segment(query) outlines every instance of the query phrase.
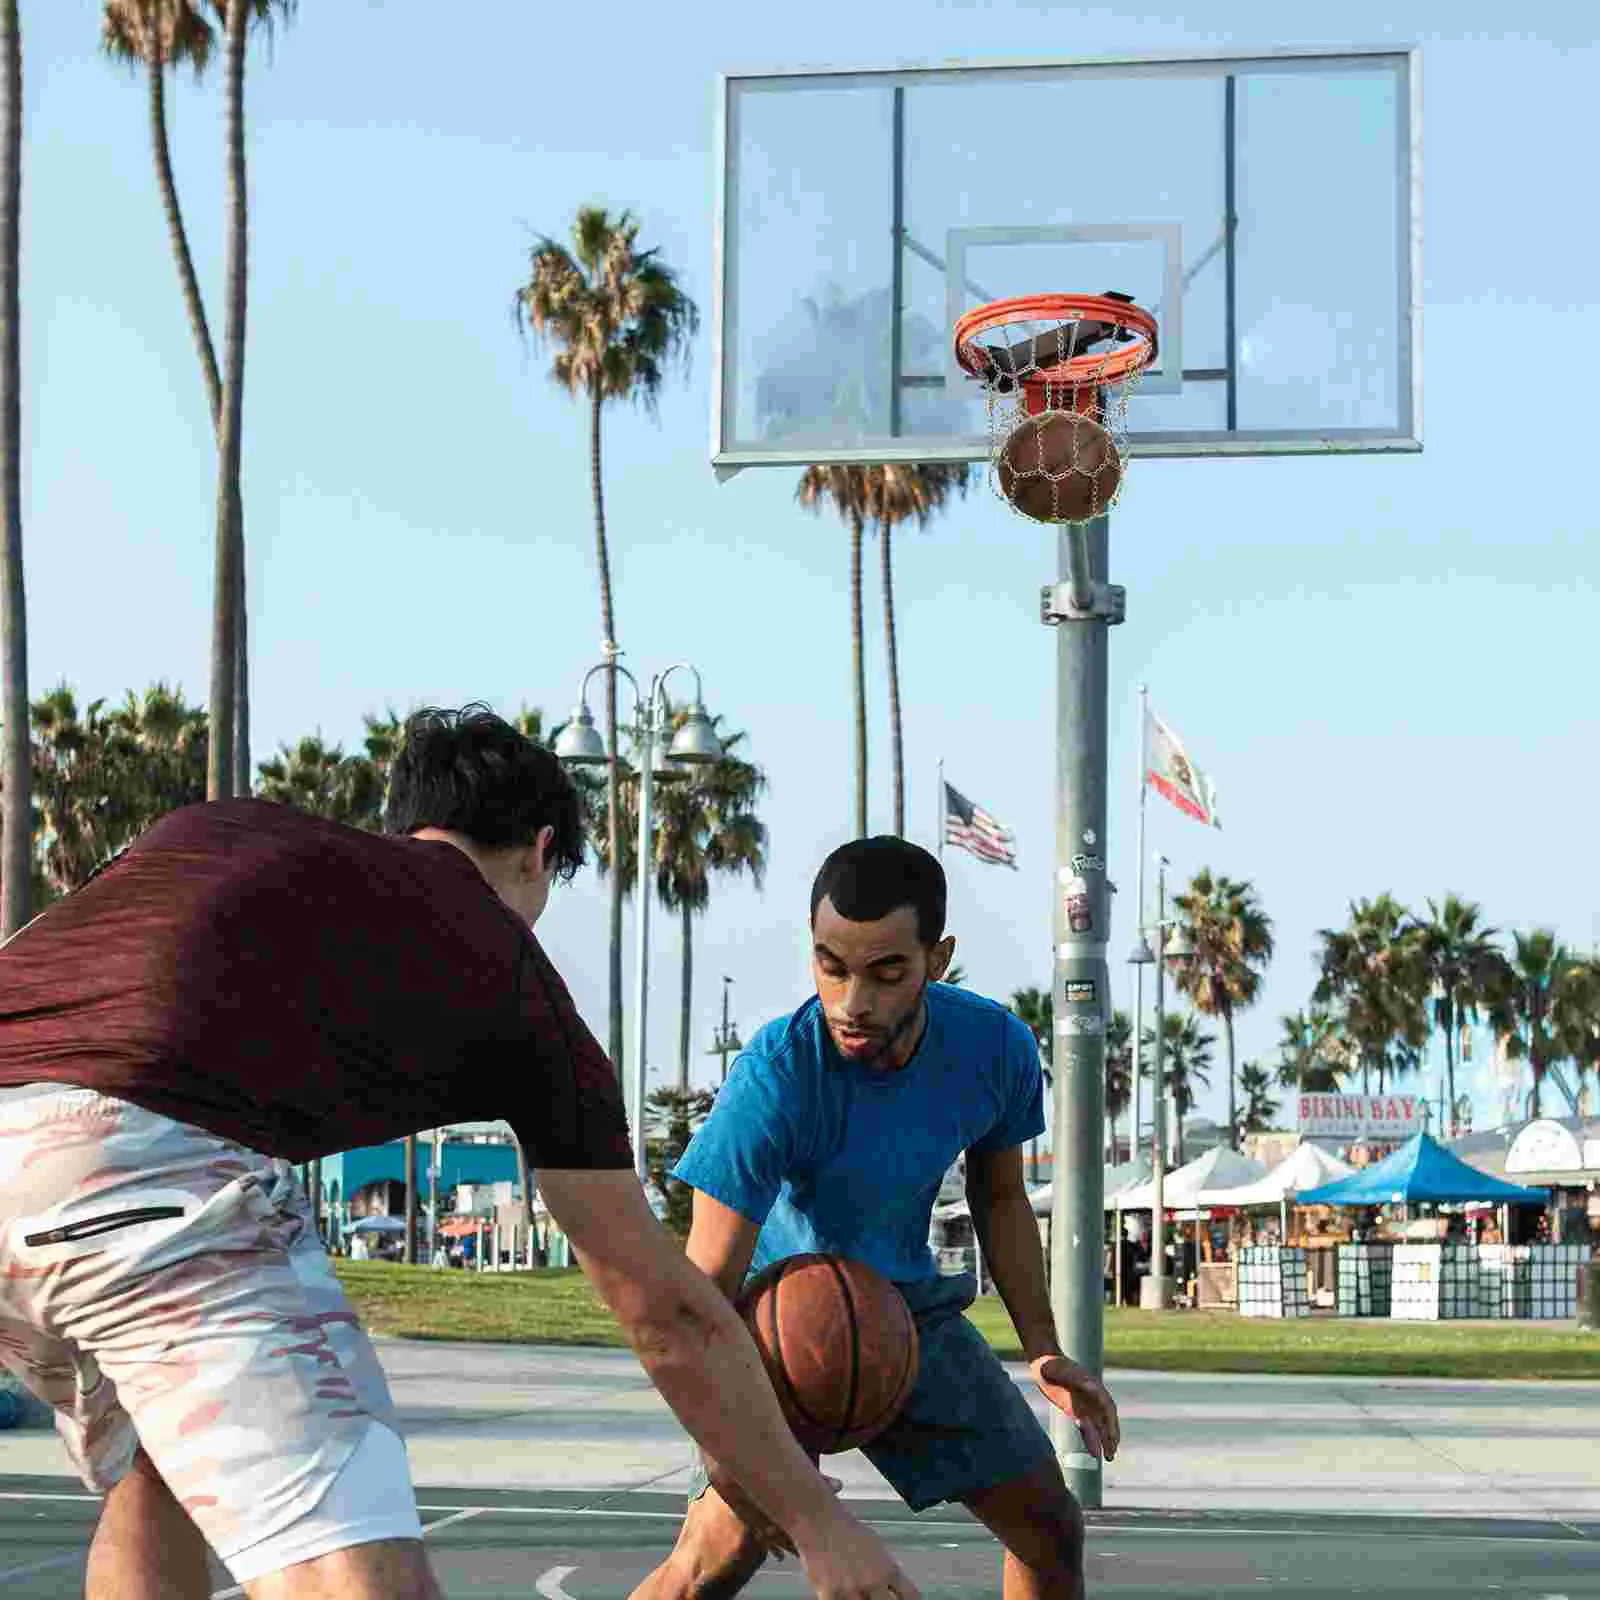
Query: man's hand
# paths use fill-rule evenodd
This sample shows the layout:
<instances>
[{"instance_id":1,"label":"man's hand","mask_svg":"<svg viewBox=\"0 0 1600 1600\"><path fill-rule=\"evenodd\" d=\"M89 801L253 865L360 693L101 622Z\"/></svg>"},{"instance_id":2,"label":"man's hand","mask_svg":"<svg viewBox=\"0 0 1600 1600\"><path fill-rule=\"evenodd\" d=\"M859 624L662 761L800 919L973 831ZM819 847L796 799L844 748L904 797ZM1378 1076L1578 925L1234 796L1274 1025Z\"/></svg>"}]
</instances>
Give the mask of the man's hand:
<instances>
[{"instance_id":1,"label":"man's hand","mask_svg":"<svg viewBox=\"0 0 1600 1600\"><path fill-rule=\"evenodd\" d=\"M845 1600L916 1600L917 1591L875 1535L839 1505L834 1516L791 1537L761 1511L709 1457L705 1460L713 1489L770 1554L782 1561L788 1553L797 1554L817 1595ZM842 1485L838 1478L825 1478L837 1496Z\"/></svg>"},{"instance_id":2,"label":"man's hand","mask_svg":"<svg viewBox=\"0 0 1600 1600\"><path fill-rule=\"evenodd\" d=\"M1120 1423L1115 1403L1102 1383L1082 1367L1062 1355L1048 1355L1030 1362L1030 1371L1040 1391L1049 1402L1076 1422L1090 1452L1098 1458L1109 1461L1114 1459L1120 1444Z\"/></svg>"},{"instance_id":3,"label":"man's hand","mask_svg":"<svg viewBox=\"0 0 1600 1600\"><path fill-rule=\"evenodd\" d=\"M808 1581L819 1600L919 1600L919 1592L875 1534L836 1503L832 1514L813 1526L795 1530L795 1544Z\"/></svg>"}]
</instances>

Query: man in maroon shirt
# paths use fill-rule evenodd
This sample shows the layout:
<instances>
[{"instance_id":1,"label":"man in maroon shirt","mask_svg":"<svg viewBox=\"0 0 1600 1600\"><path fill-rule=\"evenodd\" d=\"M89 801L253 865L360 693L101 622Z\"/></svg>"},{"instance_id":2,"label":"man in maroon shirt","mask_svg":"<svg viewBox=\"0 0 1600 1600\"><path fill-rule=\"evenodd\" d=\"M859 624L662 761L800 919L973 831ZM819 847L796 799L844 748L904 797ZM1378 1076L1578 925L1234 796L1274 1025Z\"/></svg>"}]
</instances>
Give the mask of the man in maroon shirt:
<instances>
[{"instance_id":1,"label":"man in maroon shirt","mask_svg":"<svg viewBox=\"0 0 1600 1600\"><path fill-rule=\"evenodd\" d=\"M916 1593L876 1538L845 1512L790 1435L748 1336L723 1297L656 1225L636 1179L616 1077L531 931L556 879L569 879L583 860L582 821L574 788L552 755L482 708L414 716L392 774L382 838L250 799L192 807L166 816L85 886L38 918L0 951L0 1360L56 1409L59 1431L86 1482L107 1497L89 1557L89 1600L205 1596L207 1541L253 1599L427 1600L438 1595L423 1552L409 1474L383 1375L318 1241L291 1163L458 1120L504 1117L524 1144L547 1203L668 1404L791 1536L819 1595L913 1599Z\"/></svg>"}]
</instances>

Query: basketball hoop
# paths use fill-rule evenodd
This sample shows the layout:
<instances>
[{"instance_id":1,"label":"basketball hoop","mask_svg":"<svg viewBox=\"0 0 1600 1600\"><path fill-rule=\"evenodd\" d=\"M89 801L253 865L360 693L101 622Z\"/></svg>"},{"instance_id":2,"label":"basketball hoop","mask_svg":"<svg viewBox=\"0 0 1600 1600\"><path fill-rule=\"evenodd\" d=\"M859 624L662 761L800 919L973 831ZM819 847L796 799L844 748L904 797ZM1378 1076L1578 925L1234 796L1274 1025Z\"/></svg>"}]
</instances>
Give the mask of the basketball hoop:
<instances>
[{"instance_id":1,"label":"basketball hoop","mask_svg":"<svg viewBox=\"0 0 1600 1600\"><path fill-rule=\"evenodd\" d=\"M1127 441L1127 403L1141 375L1157 358L1158 336L1155 318L1124 295L1043 294L997 301L967 313L955 324L954 353L962 368L985 387L990 422L992 475L996 491L1018 512L1042 523L1085 522L1108 511L1120 492Z\"/></svg>"}]
</instances>

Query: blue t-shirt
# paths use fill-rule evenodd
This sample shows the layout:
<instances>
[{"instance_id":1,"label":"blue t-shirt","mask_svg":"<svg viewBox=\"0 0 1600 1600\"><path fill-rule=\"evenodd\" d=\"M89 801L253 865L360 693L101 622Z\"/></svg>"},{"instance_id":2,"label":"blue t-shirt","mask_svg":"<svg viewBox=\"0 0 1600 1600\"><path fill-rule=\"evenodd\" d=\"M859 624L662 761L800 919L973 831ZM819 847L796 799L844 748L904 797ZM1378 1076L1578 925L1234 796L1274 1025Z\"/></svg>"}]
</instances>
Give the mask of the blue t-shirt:
<instances>
[{"instance_id":1,"label":"blue t-shirt","mask_svg":"<svg viewBox=\"0 0 1600 1600\"><path fill-rule=\"evenodd\" d=\"M900 1071L878 1072L840 1055L815 997L790 1016L764 1026L737 1060L706 1121L672 1175L762 1226L751 1270L799 1253L828 1252L862 1260L895 1282L918 1282L937 1275L929 1240L931 1213L944 1175L961 1152L994 1153L1019 1146L1044 1132L1043 1081L1035 1040L1022 1021L999 1004L946 984L929 985L926 1030L912 1059Z\"/></svg>"}]
</instances>

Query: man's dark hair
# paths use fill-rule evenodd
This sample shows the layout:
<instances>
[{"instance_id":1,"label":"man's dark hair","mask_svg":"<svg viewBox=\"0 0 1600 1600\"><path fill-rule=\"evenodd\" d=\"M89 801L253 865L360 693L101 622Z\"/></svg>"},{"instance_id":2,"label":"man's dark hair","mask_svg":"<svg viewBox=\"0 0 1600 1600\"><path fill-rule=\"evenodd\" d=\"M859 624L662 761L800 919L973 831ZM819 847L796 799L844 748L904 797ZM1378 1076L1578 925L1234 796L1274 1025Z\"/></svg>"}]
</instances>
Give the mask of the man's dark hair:
<instances>
[{"instance_id":1,"label":"man's dark hair","mask_svg":"<svg viewBox=\"0 0 1600 1600\"><path fill-rule=\"evenodd\" d=\"M386 833L408 835L428 826L459 833L486 849L527 846L546 825L555 829L548 863L556 876L568 882L584 862L584 823L576 787L551 750L527 737L480 702L455 710L425 708L409 716L390 773L383 820Z\"/></svg>"},{"instance_id":2,"label":"man's dark hair","mask_svg":"<svg viewBox=\"0 0 1600 1600\"><path fill-rule=\"evenodd\" d=\"M878 921L904 906L915 912L919 941L930 947L943 937L947 905L946 877L939 861L930 852L897 836L878 836L849 842L829 854L815 877L811 899L812 922L823 899L828 898L840 915L853 922Z\"/></svg>"}]
</instances>

